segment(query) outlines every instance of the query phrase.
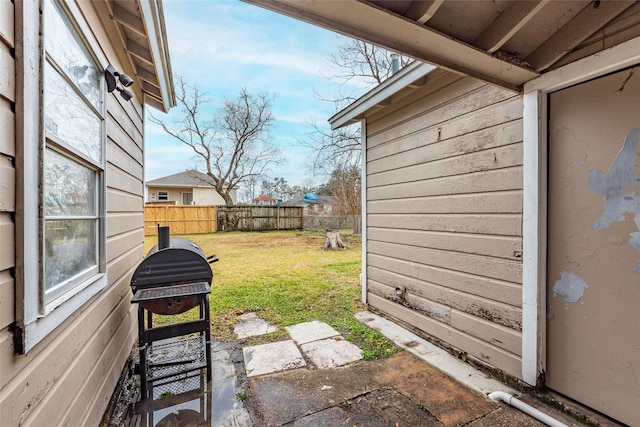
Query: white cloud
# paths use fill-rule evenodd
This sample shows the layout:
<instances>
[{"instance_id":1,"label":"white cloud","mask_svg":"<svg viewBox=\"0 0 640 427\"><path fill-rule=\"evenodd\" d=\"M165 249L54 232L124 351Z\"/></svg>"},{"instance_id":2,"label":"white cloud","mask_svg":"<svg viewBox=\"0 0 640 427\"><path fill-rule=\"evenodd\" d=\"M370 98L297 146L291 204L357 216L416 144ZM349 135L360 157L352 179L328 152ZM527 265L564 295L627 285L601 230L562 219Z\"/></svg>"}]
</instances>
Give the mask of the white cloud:
<instances>
[{"instance_id":1,"label":"white cloud","mask_svg":"<svg viewBox=\"0 0 640 427\"><path fill-rule=\"evenodd\" d=\"M241 87L253 92L269 92L275 94L272 110L275 117L272 136L273 141L286 149L288 163L274 172L272 176L284 176L291 185L300 184L311 175L307 167L314 154L296 142L312 129L306 124L312 119L322 125L333 112L332 104L315 99L314 90L329 98L337 93L337 86L323 77L332 73L328 55L336 52L340 39L336 34L242 2L224 0L204 1L166 0L163 2L174 81L181 75L189 82L198 85L214 102L213 110L224 97L236 97ZM161 127L146 121L146 157L145 176L149 180L186 170L198 164L191 149L167 136ZM174 108L168 116L154 111L154 115L170 121L180 116L179 108ZM344 89L363 91L358 81L346 85Z\"/></svg>"}]
</instances>

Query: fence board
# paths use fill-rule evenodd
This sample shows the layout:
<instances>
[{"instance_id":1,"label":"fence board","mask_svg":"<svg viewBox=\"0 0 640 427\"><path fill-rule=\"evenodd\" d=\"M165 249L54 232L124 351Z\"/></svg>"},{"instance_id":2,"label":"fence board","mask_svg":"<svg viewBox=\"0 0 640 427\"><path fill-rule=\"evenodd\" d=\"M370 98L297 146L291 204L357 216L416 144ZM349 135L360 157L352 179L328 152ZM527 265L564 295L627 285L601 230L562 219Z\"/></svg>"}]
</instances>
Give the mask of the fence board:
<instances>
[{"instance_id":1,"label":"fence board","mask_svg":"<svg viewBox=\"0 0 640 427\"><path fill-rule=\"evenodd\" d=\"M304 229L303 207L299 206L217 206L217 229L220 231L253 231L276 230Z\"/></svg>"},{"instance_id":2,"label":"fence board","mask_svg":"<svg viewBox=\"0 0 640 427\"><path fill-rule=\"evenodd\" d=\"M144 216L145 235L153 235L157 234L157 225L168 226L171 228L171 234L191 234L208 233L217 231L216 226L216 210L215 206L203 206L199 205L191 206L153 205L145 205Z\"/></svg>"}]
</instances>

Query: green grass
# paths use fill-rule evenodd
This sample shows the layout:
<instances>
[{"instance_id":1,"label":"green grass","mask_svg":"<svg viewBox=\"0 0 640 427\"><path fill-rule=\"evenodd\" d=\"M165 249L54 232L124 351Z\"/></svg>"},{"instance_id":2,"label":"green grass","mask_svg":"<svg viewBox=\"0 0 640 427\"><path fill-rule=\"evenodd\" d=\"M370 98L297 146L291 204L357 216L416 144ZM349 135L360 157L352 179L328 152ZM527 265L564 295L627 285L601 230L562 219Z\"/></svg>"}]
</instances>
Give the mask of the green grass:
<instances>
[{"instance_id":1,"label":"green grass","mask_svg":"<svg viewBox=\"0 0 640 427\"><path fill-rule=\"evenodd\" d=\"M262 343L280 339L287 334L283 327L299 323L314 320L325 322L341 332L345 338L359 345L363 350L363 356L367 359L386 357L399 350L382 335L372 330L355 319L353 314L366 308L360 303L361 293L359 277L361 270L361 250L360 237L341 232L341 236L349 249L338 251L323 251L324 233L293 231L275 231L271 232L245 232L217 233L183 236L193 241L201 247L206 255L217 254L219 261L211 265L214 274L210 299L213 339L223 341L234 339L233 328L242 313L254 312L260 317L279 326L279 331L259 339ZM176 319L182 320L195 317L195 309L178 316L155 316L157 324L165 324ZM146 237L145 243L146 251L156 244L156 237Z\"/></svg>"}]
</instances>

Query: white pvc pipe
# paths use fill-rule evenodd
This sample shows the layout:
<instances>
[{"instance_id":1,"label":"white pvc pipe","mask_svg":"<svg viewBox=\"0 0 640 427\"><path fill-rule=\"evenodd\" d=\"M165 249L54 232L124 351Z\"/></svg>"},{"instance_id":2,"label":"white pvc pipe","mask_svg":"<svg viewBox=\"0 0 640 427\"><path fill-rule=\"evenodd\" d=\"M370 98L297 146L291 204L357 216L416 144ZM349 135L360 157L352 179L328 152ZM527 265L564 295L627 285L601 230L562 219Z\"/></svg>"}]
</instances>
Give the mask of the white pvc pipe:
<instances>
[{"instance_id":1,"label":"white pvc pipe","mask_svg":"<svg viewBox=\"0 0 640 427\"><path fill-rule=\"evenodd\" d=\"M494 391L489 394L489 398L494 401L502 401L524 412L551 427L570 427L565 424L527 404L518 399L509 393L501 391Z\"/></svg>"}]
</instances>

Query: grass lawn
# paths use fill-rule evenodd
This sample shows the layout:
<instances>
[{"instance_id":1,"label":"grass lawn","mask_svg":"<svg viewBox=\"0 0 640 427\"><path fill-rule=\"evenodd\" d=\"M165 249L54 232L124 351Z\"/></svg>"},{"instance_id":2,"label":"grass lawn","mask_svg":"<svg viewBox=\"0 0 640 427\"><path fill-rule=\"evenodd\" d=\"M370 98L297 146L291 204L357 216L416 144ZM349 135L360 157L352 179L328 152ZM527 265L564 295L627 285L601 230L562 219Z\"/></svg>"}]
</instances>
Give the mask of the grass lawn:
<instances>
[{"instance_id":1,"label":"grass lawn","mask_svg":"<svg viewBox=\"0 0 640 427\"><path fill-rule=\"evenodd\" d=\"M262 338L257 342L267 342L281 339L286 336L285 326L313 320L323 321L340 331L345 338L358 344L362 348L365 360L386 357L398 351L389 340L356 320L352 314L365 308L361 303L361 290L359 278L361 270L361 238L348 232L340 233L348 249L339 251L323 251L324 233L296 231L272 231L268 232L238 232L177 236L190 239L200 246L206 255L217 254L219 261L211 265L214 274L211 289L212 336L214 340L223 341L234 339L233 328L242 313L254 312L260 317L279 326L279 330ZM146 252L158 242L154 235L145 238ZM157 316L160 324L170 322L173 316ZM195 312L190 311L180 316L195 316Z\"/></svg>"}]
</instances>

